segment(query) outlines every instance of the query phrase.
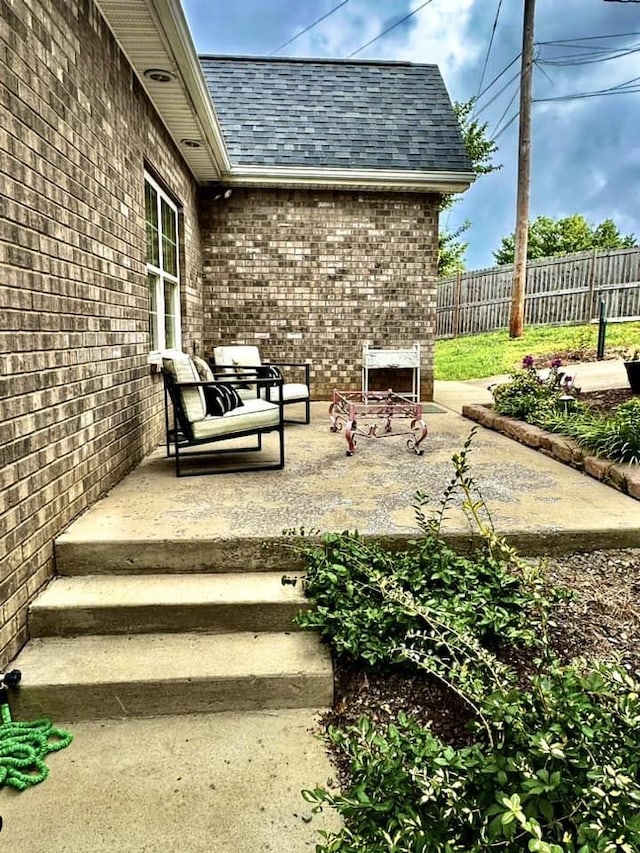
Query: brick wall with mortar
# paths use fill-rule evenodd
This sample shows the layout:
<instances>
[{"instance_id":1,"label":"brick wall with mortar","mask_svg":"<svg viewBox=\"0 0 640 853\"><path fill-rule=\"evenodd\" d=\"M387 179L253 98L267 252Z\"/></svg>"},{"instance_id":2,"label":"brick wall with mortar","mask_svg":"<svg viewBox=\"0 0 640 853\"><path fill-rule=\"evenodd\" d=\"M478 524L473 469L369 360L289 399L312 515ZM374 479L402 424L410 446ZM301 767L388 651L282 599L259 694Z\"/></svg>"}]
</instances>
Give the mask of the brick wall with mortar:
<instances>
[{"instance_id":1,"label":"brick wall with mortar","mask_svg":"<svg viewBox=\"0 0 640 853\"><path fill-rule=\"evenodd\" d=\"M0 169L3 194L0 221L0 260L3 272L0 282L0 489L0 669L27 639L26 606L53 571L53 539L78 515L133 467L160 439L162 425L162 394L158 378L148 367L148 298L146 285L143 174L145 165L151 167L183 208L183 346L189 350L201 337L201 264L195 184L93 3L88 0L0 0Z\"/></svg>"},{"instance_id":2,"label":"brick wall with mortar","mask_svg":"<svg viewBox=\"0 0 640 853\"><path fill-rule=\"evenodd\" d=\"M437 223L439 196L336 191L234 190L229 200L214 200L212 192L202 192L201 215L203 253L204 339L207 355L219 343L242 343L258 345L264 358L300 361L310 358L312 392L315 399L329 399L333 388L356 389L361 387L362 343L389 348L410 347L415 340L421 343L422 400L432 399L438 238ZM398 387L395 376L371 376L382 387Z\"/></svg>"}]
</instances>

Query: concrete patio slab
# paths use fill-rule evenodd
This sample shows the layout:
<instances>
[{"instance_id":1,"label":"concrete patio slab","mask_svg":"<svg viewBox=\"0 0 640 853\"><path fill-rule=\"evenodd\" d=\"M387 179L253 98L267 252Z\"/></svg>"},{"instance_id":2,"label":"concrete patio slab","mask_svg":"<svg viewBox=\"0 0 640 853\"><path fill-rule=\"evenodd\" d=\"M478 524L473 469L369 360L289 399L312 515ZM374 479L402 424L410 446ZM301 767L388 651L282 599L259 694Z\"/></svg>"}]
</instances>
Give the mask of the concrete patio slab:
<instances>
[{"instance_id":1,"label":"concrete patio slab","mask_svg":"<svg viewBox=\"0 0 640 853\"><path fill-rule=\"evenodd\" d=\"M389 540L410 538L416 534L413 498L419 488L437 501L452 474L451 455L460 449L474 425L457 413L463 404L485 401L491 378L467 383L436 383L436 411L425 414L429 430L423 457L408 451L404 435L373 439L359 438L355 455L347 457L344 435L330 433L327 403L313 403L311 425L287 427L286 465L282 471L177 479L162 450L157 450L62 535L56 545L58 571L67 575L93 572L258 571L292 568L292 552L282 544L284 529L351 530ZM497 530L530 554L640 544L640 503L500 434L478 427L470 455L473 474L490 509ZM452 508L443 532L462 543L468 539L468 528L461 508ZM597 363L597 383L625 384L617 362ZM573 368L580 377L591 370L589 364ZM612 378L606 379L607 364Z\"/></svg>"}]
</instances>

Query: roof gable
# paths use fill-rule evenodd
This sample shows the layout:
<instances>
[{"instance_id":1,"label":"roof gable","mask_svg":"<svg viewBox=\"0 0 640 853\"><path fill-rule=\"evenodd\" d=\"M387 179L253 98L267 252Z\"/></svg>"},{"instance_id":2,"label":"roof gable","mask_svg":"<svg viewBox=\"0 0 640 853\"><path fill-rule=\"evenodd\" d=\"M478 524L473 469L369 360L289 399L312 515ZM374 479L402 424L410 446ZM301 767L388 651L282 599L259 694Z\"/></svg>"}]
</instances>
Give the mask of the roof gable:
<instances>
[{"instance_id":1,"label":"roof gable","mask_svg":"<svg viewBox=\"0 0 640 853\"><path fill-rule=\"evenodd\" d=\"M207 86L220 121L232 167L252 166L396 170L406 172L448 172L465 173L469 179L472 169L447 92L437 66L390 62L285 59L215 56L201 56L200 60Z\"/></svg>"}]
</instances>

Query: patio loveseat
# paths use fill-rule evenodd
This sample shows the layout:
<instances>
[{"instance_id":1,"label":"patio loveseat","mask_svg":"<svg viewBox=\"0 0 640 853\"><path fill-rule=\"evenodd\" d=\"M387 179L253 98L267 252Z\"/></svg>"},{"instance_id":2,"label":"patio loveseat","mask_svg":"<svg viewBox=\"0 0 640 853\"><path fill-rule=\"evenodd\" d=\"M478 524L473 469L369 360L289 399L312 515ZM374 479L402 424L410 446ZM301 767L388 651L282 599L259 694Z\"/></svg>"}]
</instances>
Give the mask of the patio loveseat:
<instances>
[{"instance_id":1,"label":"patio loveseat","mask_svg":"<svg viewBox=\"0 0 640 853\"><path fill-rule=\"evenodd\" d=\"M175 350L163 352L162 369L165 391L165 417L167 456L174 456L176 476L230 473L253 470L274 470L284 468L284 427L282 389L282 379L260 377L257 373L250 375L243 371L242 381L249 380L255 388L255 396L242 400L234 389L232 383L234 376L226 374L224 382L207 372L208 368L204 361L198 365L188 354ZM222 454L233 454L241 456L249 452L262 451L262 435L276 431L278 438L277 461L271 458L257 464L236 463L225 467L211 467L211 461ZM230 439L255 437L255 442L248 446L228 445ZM183 457L197 457L200 464L195 468L183 465ZM206 450L199 449L203 445L211 445L225 441L225 446ZM271 400L260 397L261 388L269 387Z\"/></svg>"}]
</instances>

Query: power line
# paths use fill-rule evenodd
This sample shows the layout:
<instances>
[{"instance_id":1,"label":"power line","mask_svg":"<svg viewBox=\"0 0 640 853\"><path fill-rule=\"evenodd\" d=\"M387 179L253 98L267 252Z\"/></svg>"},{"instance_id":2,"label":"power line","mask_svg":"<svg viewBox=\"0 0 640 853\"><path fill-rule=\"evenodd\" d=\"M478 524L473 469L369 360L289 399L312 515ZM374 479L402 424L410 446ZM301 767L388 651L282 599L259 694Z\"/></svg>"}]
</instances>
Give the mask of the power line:
<instances>
[{"instance_id":1,"label":"power line","mask_svg":"<svg viewBox=\"0 0 640 853\"><path fill-rule=\"evenodd\" d=\"M637 85L640 80L640 76L617 84L602 90L597 90L590 93L582 93L587 96L602 94L610 94L624 93L624 90L631 91L625 87Z\"/></svg>"},{"instance_id":2,"label":"power line","mask_svg":"<svg viewBox=\"0 0 640 853\"><path fill-rule=\"evenodd\" d=\"M564 101L597 97L620 94L626 94L640 92L640 76L606 89L568 95L534 99L534 102Z\"/></svg>"},{"instance_id":3,"label":"power line","mask_svg":"<svg viewBox=\"0 0 640 853\"><path fill-rule=\"evenodd\" d=\"M640 76L635 78L631 78L633 79L620 84L615 88L619 88L621 90L625 88L626 87L630 86L640 80Z\"/></svg>"},{"instance_id":4,"label":"power line","mask_svg":"<svg viewBox=\"0 0 640 853\"><path fill-rule=\"evenodd\" d=\"M580 56L572 55L561 56L554 59L546 59L538 58L537 64L561 67L571 67L609 61L636 53L640 50L640 44L625 50L619 50L612 53L609 51L595 51L588 55L584 55Z\"/></svg>"},{"instance_id":5,"label":"power line","mask_svg":"<svg viewBox=\"0 0 640 853\"><path fill-rule=\"evenodd\" d=\"M478 91L474 99L474 105L471 118L473 118L475 113L475 108L484 79L493 43L497 25L502 3L502 0L499 0L496 13L494 20L490 38L478 86Z\"/></svg>"},{"instance_id":6,"label":"power line","mask_svg":"<svg viewBox=\"0 0 640 853\"><path fill-rule=\"evenodd\" d=\"M626 46L615 47L611 45L598 46L590 44L584 44L577 42L564 42L560 43L548 42L536 42L536 47L549 48L564 48L583 51L588 51L590 55L606 54L613 51L626 49ZM577 54L566 54L569 56L577 56Z\"/></svg>"},{"instance_id":7,"label":"power line","mask_svg":"<svg viewBox=\"0 0 640 853\"><path fill-rule=\"evenodd\" d=\"M635 32L605 35L581 37L576 37L568 39L559 39L547 41L537 42L538 45L554 45L565 44L575 42L598 40L613 38L619 38L640 35L640 32Z\"/></svg>"},{"instance_id":8,"label":"power line","mask_svg":"<svg viewBox=\"0 0 640 853\"><path fill-rule=\"evenodd\" d=\"M519 87L516 87L512 96L502 114L496 123L492 141L503 131L498 131L498 129L518 94L519 90Z\"/></svg>"},{"instance_id":9,"label":"power line","mask_svg":"<svg viewBox=\"0 0 640 853\"><path fill-rule=\"evenodd\" d=\"M638 90L635 79L618 84L607 89L551 98L538 98L533 100L537 102L557 100L570 100L578 98L593 97L610 94L634 93ZM638 52L640 47L634 47L611 56L605 56L597 60L586 57L566 57L573 58L573 62L562 63L552 60L535 59L534 63L545 76L553 83L544 70L543 65L549 66L578 65L596 61L605 61L611 58L616 58ZM517 113L502 127L503 121L518 93L516 88L501 116L496 123L494 132L491 137L491 141L495 141L517 118ZM571 44L574 39L558 40L558 45L581 47L592 50L593 56L610 53L613 48L606 48L600 51L594 51L591 47ZM508 80L496 94L481 109L478 114L487 109L509 86L517 78L517 74ZM505 67L477 97L482 97L520 56L518 55ZM586 37L582 40L633 36L637 33L627 33L614 36L602 36ZM556 42L537 42L537 46L548 45L553 46Z\"/></svg>"},{"instance_id":10,"label":"power line","mask_svg":"<svg viewBox=\"0 0 640 853\"><path fill-rule=\"evenodd\" d=\"M476 97L476 101L483 97L484 94L489 91L492 87L513 64L520 58L521 54L520 53L515 56L483 90Z\"/></svg>"},{"instance_id":11,"label":"power line","mask_svg":"<svg viewBox=\"0 0 640 853\"><path fill-rule=\"evenodd\" d=\"M490 141L495 142L499 136L507 130L515 120L519 117L520 112L518 109L514 114L504 126L497 132L491 137Z\"/></svg>"},{"instance_id":12,"label":"power line","mask_svg":"<svg viewBox=\"0 0 640 853\"><path fill-rule=\"evenodd\" d=\"M342 0L342 1L325 14L316 20L270 53L270 56L278 52L287 46L331 15L350 1L348 0Z\"/></svg>"},{"instance_id":13,"label":"power line","mask_svg":"<svg viewBox=\"0 0 640 853\"><path fill-rule=\"evenodd\" d=\"M365 44L349 55L348 58L351 58L356 55L395 28L410 18L431 2L433 0L426 0L422 4L387 28Z\"/></svg>"},{"instance_id":14,"label":"power line","mask_svg":"<svg viewBox=\"0 0 640 853\"><path fill-rule=\"evenodd\" d=\"M540 64L538 60L534 60L534 64L538 69L547 79L552 85L555 85L555 83L550 76Z\"/></svg>"},{"instance_id":15,"label":"power line","mask_svg":"<svg viewBox=\"0 0 640 853\"><path fill-rule=\"evenodd\" d=\"M520 75L520 71L517 71L487 103L480 109L476 115L476 117L486 110L514 81L518 79Z\"/></svg>"},{"instance_id":16,"label":"power line","mask_svg":"<svg viewBox=\"0 0 640 853\"><path fill-rule=\"evenodd\" d=\"M560 101L566 101L611 95L635 93L640 92L640 76L638 76L604 89L559 96L536 98L531 99L533 103ZM496 125L496 130L490 140L493 141L504 132L515 119L517 114L513 116L505 126L498 130L501 122L509 107L515 98L517 89Z\"/></svg>"}]
</instances>

